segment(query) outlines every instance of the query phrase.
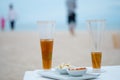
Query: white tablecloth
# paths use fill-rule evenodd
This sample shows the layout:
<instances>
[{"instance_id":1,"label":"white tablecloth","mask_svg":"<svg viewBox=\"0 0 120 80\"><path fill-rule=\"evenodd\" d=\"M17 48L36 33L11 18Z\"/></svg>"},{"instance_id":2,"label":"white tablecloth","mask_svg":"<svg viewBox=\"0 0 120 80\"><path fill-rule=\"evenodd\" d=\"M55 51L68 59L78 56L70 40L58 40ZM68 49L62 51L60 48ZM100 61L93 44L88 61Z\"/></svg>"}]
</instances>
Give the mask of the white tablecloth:
<instances>
[{"instance_id":1,"label":"white tablecloth","mask_svg":"<svg viewBox=\"0 0 120 80\"><path fill-rule=\"evenodd\" d=\"M95 80L120 80L120 65L118 66L105 66L101 68L106 71L102 73L101 74L97 79L93 79ZM51 79L43 78L39 75L35 72L37 71L26 71L24 77L24 79L22 80L53 80Z\"/></svg>"}]
</instances>

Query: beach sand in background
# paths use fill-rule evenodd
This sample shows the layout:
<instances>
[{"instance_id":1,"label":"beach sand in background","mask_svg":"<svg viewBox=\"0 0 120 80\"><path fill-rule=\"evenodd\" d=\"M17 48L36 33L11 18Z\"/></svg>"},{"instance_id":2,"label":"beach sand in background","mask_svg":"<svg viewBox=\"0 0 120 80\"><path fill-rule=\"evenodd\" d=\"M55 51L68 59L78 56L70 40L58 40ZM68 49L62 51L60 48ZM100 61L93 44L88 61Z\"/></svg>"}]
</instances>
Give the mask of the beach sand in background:
<instances>
[{"instance_id":1,"label":"beach sand in background","mask_svg":"<svg viewBox=\"0 0 120 80\"><path fill-rule=\"evenodd\" d=\"M41 69L42 65L41 60L41 52L39 42L39 34L36 32L16 32L12 31L14 32L0 32L0 72L1 70L0 76L0 80L22 80L24 75L25 71L39 69ZM54 67L62 63L69 63L76 66L91 66L90 49L91 45L89 35L87 31L82 31L76 32L76 36L72 36L66 31L62 32L56 32L54 41L53 60L53 67ZM106 66L107 65L120 65L119 59L120 57L120 49L118 48L119 49L114 48L113 40L112 37L112 33L115 33L116 31L109 31L105 33L104 43L103 50L103 56L102 65ZM116 33L120 34L119 32Z\"/></svg>"}]
</instances>

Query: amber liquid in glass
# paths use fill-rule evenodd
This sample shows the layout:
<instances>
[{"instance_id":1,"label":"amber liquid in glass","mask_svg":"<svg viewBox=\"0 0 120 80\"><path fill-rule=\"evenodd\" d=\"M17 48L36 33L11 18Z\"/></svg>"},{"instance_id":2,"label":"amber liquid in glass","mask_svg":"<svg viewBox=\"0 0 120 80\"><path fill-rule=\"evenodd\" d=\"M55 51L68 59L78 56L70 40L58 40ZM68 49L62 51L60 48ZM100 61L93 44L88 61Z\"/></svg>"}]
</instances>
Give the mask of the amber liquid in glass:
<instances>
[{"instance_id":1,"label":"amber liquid in glass","mask_svg":"<svg viewBox=\"0 0 120 80\"><path fill-rule=\"evenodd\" d=\"M91 52L92 61L92 65L94 69L100 69L101 68L101 64L102 52Z\"/></svg>"},{"instance_id":2,"label":"amber liquid in glass","mask_svg":"<svg viewBox=\"0 0 120 80\"><path fill-rule=\"evenodd\" d=\"M40 39L40 43L42 52L42 57L43 69L50 69L52 65L52 57L53 43L53 39Z\"/></svg>"}]
</instances>

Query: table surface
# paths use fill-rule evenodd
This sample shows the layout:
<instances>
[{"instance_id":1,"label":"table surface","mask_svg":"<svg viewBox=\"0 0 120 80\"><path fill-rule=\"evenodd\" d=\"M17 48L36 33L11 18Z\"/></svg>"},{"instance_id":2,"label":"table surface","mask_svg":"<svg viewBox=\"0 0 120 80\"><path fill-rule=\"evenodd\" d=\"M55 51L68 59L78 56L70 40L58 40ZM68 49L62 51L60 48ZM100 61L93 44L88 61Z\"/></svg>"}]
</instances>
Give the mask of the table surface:
<instances>
[{"instance_id":1,"label":"table surface","mask_svg":"<svg viewBox=\"0 0 120 80\"><path fill-rule=\"evenodd\" d=\"M101 75L96 79L93 80L120 80L120 65L117 66L103 66L102 69L106 72L101 73ZM26 71L24 76L23 80L52 80L54 79L50 79L44 78L37 74L36 73L35 71Z\"/></svg>"}]
</instances>

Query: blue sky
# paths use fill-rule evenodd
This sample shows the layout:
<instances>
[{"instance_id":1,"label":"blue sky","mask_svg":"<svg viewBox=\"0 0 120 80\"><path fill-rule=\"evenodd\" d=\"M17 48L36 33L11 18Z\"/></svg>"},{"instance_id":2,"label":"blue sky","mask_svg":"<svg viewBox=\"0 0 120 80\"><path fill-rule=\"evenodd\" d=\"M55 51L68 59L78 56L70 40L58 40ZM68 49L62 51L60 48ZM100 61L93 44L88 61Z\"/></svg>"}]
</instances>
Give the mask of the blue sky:
<instances>
[{"instance_id":1,"label":"blue sky","mask_svg":"<svg viewBox=\"0 0 120 80\"><path fill-rule=\"evenodd\" d=\"M55 20L57 23L62 24L66 24L66 18L67 14L66 9L65 0L0 0L0 15L2 15L7 16L8 8L9 3L13 3L16 11L17 11L18 17L18 23L36 23L36 21L41 20ZM87 19L106 19L107 21L108 26L115 26L120 27L120 0L77 0L77 11L76 9L77 16L77 20L78 24L79 24L83 25Z\"/></svg>"}]
</instances>

